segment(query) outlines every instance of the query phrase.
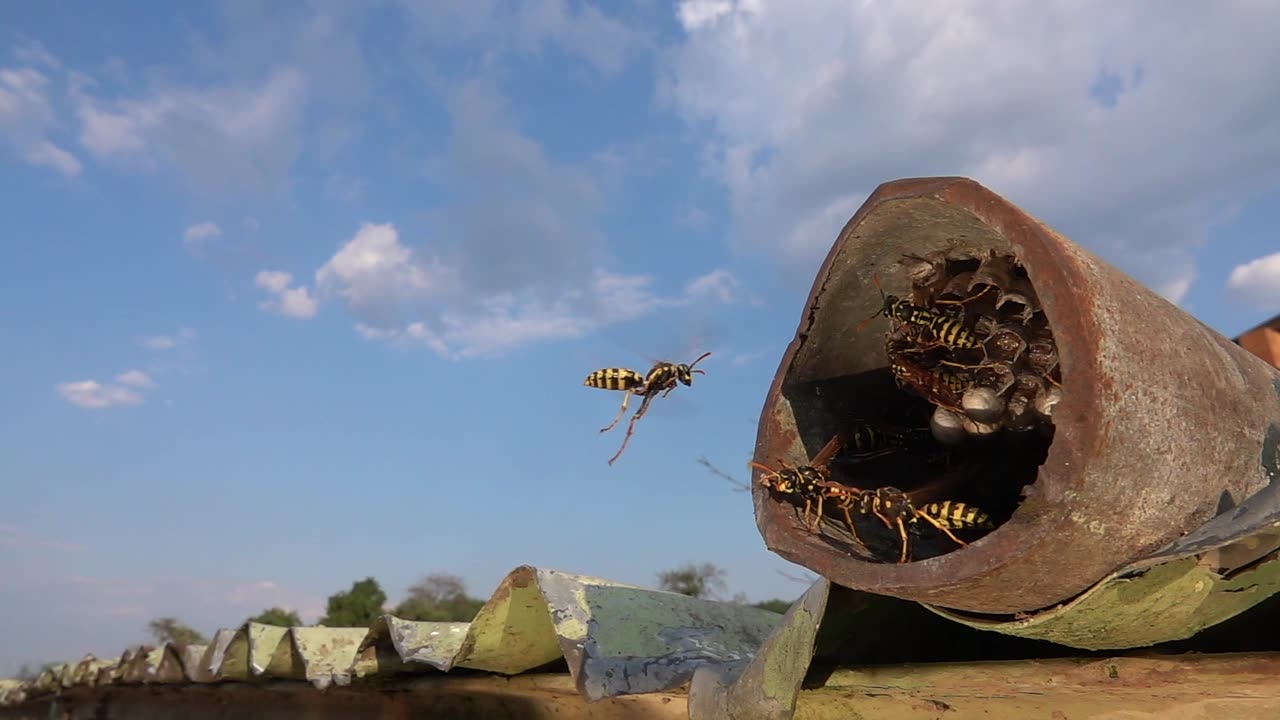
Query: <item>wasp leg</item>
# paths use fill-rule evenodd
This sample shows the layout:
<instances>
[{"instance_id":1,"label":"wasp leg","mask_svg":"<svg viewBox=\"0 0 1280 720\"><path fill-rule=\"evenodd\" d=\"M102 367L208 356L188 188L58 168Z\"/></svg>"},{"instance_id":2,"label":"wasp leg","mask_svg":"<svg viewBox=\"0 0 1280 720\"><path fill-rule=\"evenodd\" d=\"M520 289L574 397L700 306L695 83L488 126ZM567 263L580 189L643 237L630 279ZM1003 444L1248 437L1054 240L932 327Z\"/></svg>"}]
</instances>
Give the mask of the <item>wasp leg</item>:
<instances>
[{"instance_id":1,"label":"wasp leg","mask_svg":"<svg viewBox=\"0 0 1280 720\"><path fill-rule=\"evenodd\" d=\"M935 299L934 303L939 305L943 304L952 305L964 305L977 299L982 297L992 290L994 286L988 284L983 291L961 300L947 300Z\"/></svg>"},{"instance_id":2,"label":"wasp leg","mask_svg":"<svg viewBox=\"0 0 1280 720\"><path fill-rule=\"evenodd\" d=\"M636 422L645 414L652 399L653 395L648 395L643 398L641 406L632 417L629 423L627 431L621 446L612 458L607 463L611 465L622 455L626 448L633 433Z\"/></svg>"},{"instance_id":3,"label":"wasp leg","mask_svg":"<svg viewBox=\"0 0 1280 720\"><path fill-rule=\"evenodd\" d=\"M945 360L937 360L938 364L941 365L966 369L980 369L989 366L989 363L985 362L974 364L957 363L957 362Z\"/></svg>"},{"instance_id":4,"label":"wasp leg","mask_svg":"<svg viewBox=\"0 0 1280 720\"><path fill-rule=\"evenodd\" d=\"M902 548L900 558L900 563L904 563L908 562L909 556L909 539L904 520L900 515L896 521L897 528L902 540Z\"/></svg>"},{"instance_id":5,"label":"wasp leg","mask_svg":"<svg viewBox=\"0 0 1280 720\"><path fill-rule=\"evenodd\" d=\"M820 494L817 499L815 518L809 529L814 532L818 532L822 522L824 501L826 499Z\"/></svg>"},{"instance_id":6,"label":"wasp leg","mask_svg":"<svg viewBox=\"0 0 1280 720\"><path fill-rule=\"evenodd\" d=\"M600 430L601 433L608 432L618 425L621 419L625 414L628 408L629 402L633 394L633 390L628 389L626 391L618 414L610 425Z\"/></svg>"},{"instance_id":7,"label":"wasp leg","mask_svg":"<svg viewBox=\"0 0 1280 720\"><path fill-rule=\"evenodd\" d=\"M867 461L887 455L904 451L899 447L889 447L876 450L854 453L848 453L849 459L856 462L862 462Z\"/></svg>"},{"instance_id":8,"label":"wasp leg","mask_svg":"<svg viewBox=\"0 0 1280 720\"><path fill-rule=\"evenodd\" d=\"M845 524L855 542L865 547L865 544L858 533L848 506L842 503L840 507L844 517Z\"/></svg>"},{"instance_id":9,"label":"wasp leg","mask_svg":"<svg viewBox=\"0 0 1280 720\"><path fill-rule=\"evenodd\" d=\"M817 532L821 524L823 503L823 499L820 495L817 500L816 517L812 521L810 517L814 515L814 503L812 498L806 497L803 515L803 526L811 532Z\"/></svg>"},{"instance_id":10,"label":"wasp leg","mask_svg":"<svg viewBox=\"0 0 1280 720\"><path fill-rule=\"evenodd\" d=\"M892 529L894 526L894 521L885 515L879 510L873 507L872 514L876 517L882 520L886 527Z\"/></svg>"},{"instance_id":11,"label":"wasp leg","mask_svg":"<svg viewBox=\"0 0 1280 720\"><path fill-rule=\"evenodd\" d=\"M932 517L922 512L917 511L917 517L922 518L944 533L957 544L962 547L967 547L967 543L961 540L953 534L951 530L944 524L938 521Z\"/></svg>"}]
</instances>

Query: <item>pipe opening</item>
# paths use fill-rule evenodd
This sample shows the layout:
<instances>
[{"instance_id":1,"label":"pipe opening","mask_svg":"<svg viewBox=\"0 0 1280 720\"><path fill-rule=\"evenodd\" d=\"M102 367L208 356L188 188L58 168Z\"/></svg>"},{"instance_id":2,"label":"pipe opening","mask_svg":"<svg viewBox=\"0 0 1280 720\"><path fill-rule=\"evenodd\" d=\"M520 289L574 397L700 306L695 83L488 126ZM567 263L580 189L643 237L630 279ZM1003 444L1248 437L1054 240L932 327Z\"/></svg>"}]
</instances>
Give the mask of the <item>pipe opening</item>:
<instances>
[{"instance_id":1,"label":"pipe opening","mask_svg":"<svg viewBox=\"0 0 1280 720\"><path fill-rule=\"evenodd\" d=\"M774 482L772 501L794 505L797 531L863 561L883 563L913 562L953 552L1009 520L1046 457L1053 437L1052 413L1063 392L1056 343L1027 272L1007 248L947 242L942 248L916 253L900 247L883 250L853 273L866 285L851 295L864 300L837 307L818 307L804 345L780 390L792 415L808 464L821 472L806 474L805 464ZM843 316L839 322L818 317L835 312Z\"/></svg>"}]
</instances>

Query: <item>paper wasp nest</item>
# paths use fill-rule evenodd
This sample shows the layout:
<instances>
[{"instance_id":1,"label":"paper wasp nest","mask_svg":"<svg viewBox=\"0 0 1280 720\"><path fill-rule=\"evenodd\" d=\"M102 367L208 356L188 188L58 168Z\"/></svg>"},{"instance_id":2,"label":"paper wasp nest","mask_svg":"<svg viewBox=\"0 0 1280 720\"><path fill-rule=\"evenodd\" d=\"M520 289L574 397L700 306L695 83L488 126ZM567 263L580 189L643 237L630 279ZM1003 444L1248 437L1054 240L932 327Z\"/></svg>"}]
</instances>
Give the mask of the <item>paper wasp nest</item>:
<instances>
[{"instance_id":1,"label":"paper wasp nest","mask_svg":"<svg viewBox=\"0 0 1280 720\"><path fill-rule=\"evenodd\" d=\"M927 381L910 384L936 406L931 422L932 433L941 442L952 445L1005 430L1018 433L1047 428L1062 393L1056 345L1043 310L1025 271L1012 256L989 252L980 257L964 256L954 252L905 257L903 262L911 282L909 302L938 318L931 330L921 331L901 322L889 336L887 348L892 358L904 359Z\"/></svg>"}]
</instances>

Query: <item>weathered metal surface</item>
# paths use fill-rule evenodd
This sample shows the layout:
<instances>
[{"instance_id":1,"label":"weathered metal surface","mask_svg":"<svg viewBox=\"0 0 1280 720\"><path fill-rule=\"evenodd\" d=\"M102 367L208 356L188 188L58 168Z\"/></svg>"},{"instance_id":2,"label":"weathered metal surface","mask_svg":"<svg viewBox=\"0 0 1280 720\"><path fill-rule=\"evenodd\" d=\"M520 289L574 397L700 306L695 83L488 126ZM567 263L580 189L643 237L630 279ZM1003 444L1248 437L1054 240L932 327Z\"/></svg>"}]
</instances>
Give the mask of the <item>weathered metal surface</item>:
<instances>
[{"instance_id":1,"label":"weathered metal surface","mask_svg":"<svg viewBox=\"0 0 1280 720\"><path fill-rule=\"evenodd\" d=\"M1012 252L1026 268L1057 340L1065 396L1054 414L1055 436L1033 486L1010 520L964 549L904 565L868 563L802 527L795 512L757 485L752 488L757 524L769 549L840 584L960 610L992 614L1031 612L1071 599L1111 573L1160 549L1266 486L1270 478L1261 461L1268 426L1280 420L1280 399L1271 389L1275 370L986 188L962 177L901 180L880 186L844 228L818 274L797 331L782 360L761 414L755 460L768 464L777 457L800 464L833 434L838 419L893 401L894 395L851 380L852 393L816 395L812 383L873 372L886 366L882 334L873 328L859 334L855 326L878 309L882 300L870 276L877 271L886 288L906 284L896 260L905 252L924 254L949 247Z\"/></svg>"},{"instance_id":2,"label":"weathered metal surface","mask_svg":"<svg viewBox=\"0 0 1280 720\"><path fill-rule=\"evenodd\" d=\"M248 623L238 629L219 629L208 646L171 646L129 648L116 661L87 660L51 667L30 683L0 685L0 706L95 685L182 685L228 681L259 683L276 680L305 680L318 688L337 688L368 679L380 682L407 674L435 674L461 668L513 676L564 661L581 698L593 702L629 694L663 693L686 684L697 668L706 664L749 661L780 619L780 615L753 607L705 600L615 583L602 579L524 566L511 571L471 623L419 623L384 615L369 628L277 627Z\"/></svg>"},{"instance_id":3,"label":"weathered metal surface","mask_svg":"<svg viewBox=\"0 0 1280 720\"><path fill-rule=\"evenodd\" d=\"M1066 604L1011 621L971 617L961 612L926 606L943 617L977 628L1022 637L1042 639L1082 649L1117 649L1143 647L1192 637L1201 631L1235 617L1280 592L1280 482L1280 428L1269 429L1262 460L1272 484L1167 547L1117 571Z\"/></svg>"},{"instance_id":4,"label":"weathered metal surface","mask_svg":"<svg viewBox=\"0 0 1280 720\"><path fill-rule=\"evenodd\" d=\"M797 697L815 651L820 627L826 613L831 587L828 580L820 578L789 609L772 633L752 659L704 665L695 670L689 690L689 717L693 720L785 720L792 717Z\"/></svg>"}]
</instances>

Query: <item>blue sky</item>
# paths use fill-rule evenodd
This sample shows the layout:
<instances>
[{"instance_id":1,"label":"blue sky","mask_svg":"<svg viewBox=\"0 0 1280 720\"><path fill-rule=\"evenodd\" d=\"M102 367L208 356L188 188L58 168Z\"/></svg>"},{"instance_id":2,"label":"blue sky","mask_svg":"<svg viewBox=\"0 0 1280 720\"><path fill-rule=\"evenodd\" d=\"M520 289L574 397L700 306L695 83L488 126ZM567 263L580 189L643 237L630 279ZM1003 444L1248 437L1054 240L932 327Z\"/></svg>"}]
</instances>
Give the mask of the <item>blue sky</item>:
<instances>
[{"instance_id":1,"label":"blue sky","mask_svg":"<svg viewBox=\"0 0 1280 720\"><path fill-rule=\"evenodd\" d=\"M1231 337L1280 311L1280 90L1273 81L1280 10L1244 3L1150 6L1011 4L995 21L982 2L946 2L927 14L890 3L699 1L377 3L32 4L0 9L0 188L6 198L0 279L0 638L0 676L26 663L117 652L143 637L148 618L174 614L207 633L278 603L316 618L326 596L372 574L395 601L426 572L457 572L482 597L523 562L650 586L657 571L687 562L715 562L727 569L730 591L763 600L804 590L778 572L804 573L763 549L747 497L696 464L699 455L742 477L754 441L755 419L818 265L840 227L879 182L907 176L964 174L986 183ZM620 398L580 386L595 367L692 358L707 349L706 374L654 407L617 465L606 465L622 434L599 435Z\"/></svg>"}]
</instances>

